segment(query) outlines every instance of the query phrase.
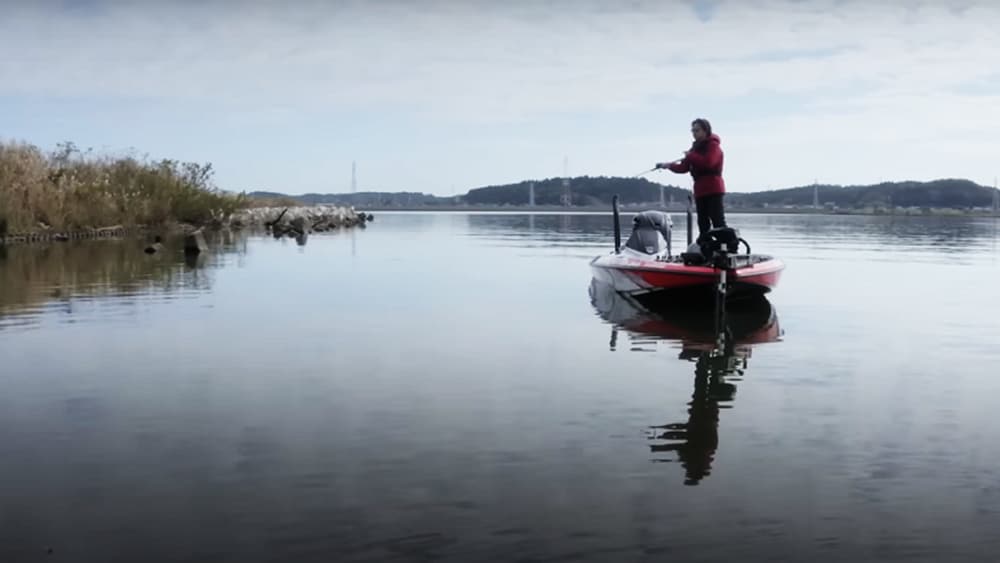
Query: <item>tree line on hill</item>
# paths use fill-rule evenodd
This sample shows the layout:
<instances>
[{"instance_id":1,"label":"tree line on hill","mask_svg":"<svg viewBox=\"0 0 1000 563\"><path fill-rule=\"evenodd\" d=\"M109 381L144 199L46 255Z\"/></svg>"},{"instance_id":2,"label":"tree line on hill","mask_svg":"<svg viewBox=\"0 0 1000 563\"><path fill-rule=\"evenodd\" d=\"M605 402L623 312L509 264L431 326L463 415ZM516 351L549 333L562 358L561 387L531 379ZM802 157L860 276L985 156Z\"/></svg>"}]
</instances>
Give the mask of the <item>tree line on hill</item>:
<instances>
[{"instance_id":1,"label":"tree line on hill","mask_svg":"<svg viewBox=\"0 0 1000 563\"><path fill-rule=\"evenodd\" d=\"M728 196L729 204L737 207L756 208L783 206L808 206L816 202L823 207L831 205L841 208L898 207L966 209L977 208L989 208L993 206L996 190L964 179L942 179L925 182L887 182L871 185L841 186L837 185L816 185L749 193L733 193Z\"/></svg>"},{"instance_id":2,"label":"tree line on hill","mask_svg":"<svg viewBox=\"0 0 1000 563\"><path fill-rule=\"evenodd\" d=\"M616 193L622 205L659 204L662 188L664 201L685 202L691 191L677 186L659 184L643 178L595 177L570 177L567 190L562 177L475 188L460 196L441 196L412 192L369 192L291 196L275 192L253 192L247 195L257 198L290 198L305 204L336 204L363 207L398 207L402 208L464 206L528 206L532 183L536 206L565 206L567 194L571 207L607 207ZM909 181L847 186L824 184L754 192L728 192L727 208L761 209L776 207L811 207L815 202L821 206L851 209L882 207L946 208L957 209L990 208L994 205L997 190L963 179L942 179L926 182Z\"/></svg>"}]
</instances>

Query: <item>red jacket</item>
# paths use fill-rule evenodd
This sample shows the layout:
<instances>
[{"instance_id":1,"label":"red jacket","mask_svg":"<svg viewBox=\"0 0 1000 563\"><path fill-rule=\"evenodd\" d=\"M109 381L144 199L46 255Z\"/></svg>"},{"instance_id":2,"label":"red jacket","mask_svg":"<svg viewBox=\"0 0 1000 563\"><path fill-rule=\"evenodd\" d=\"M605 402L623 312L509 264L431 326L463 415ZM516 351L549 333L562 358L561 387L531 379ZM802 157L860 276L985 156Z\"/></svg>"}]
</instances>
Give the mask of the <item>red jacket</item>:
<instances>
[{"instance_id":1,"label":"red jacket","mask_svg":"<svg viewBox=\"0 0 1000 563\"><path fill-rule=\"evenodd\" d=\"M695 198L709 195L725 193L725 184L722 176L724 155L720 145L721 141L718 135L712 134L706 141L693 143L691 150L685 158L678 162L669 164L669 169L676 173L685 173L690 172L694 181L693 190Z\"/></svg>"}]
</instances>

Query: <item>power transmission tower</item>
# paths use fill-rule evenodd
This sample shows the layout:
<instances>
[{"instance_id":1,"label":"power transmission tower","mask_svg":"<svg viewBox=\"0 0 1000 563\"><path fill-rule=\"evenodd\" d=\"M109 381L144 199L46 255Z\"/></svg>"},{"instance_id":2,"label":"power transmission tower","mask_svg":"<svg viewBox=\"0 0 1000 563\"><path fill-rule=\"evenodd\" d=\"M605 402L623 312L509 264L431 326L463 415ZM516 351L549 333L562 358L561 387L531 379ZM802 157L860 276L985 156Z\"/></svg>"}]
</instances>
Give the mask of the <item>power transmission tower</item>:
<instances>
[{"instance_id":1,"label":"power transmission tower","mask_svg":"<svg viewBox=\"0 0 1000 563\"><path fill-rule=\"evenodd\" d=\"M563 188L563 192L562 197L564 206L571 206L572 200L570 185L570 181L568 175L568 156L564 156L564 174L562 182Z\"/></svg>"}]
</instances>

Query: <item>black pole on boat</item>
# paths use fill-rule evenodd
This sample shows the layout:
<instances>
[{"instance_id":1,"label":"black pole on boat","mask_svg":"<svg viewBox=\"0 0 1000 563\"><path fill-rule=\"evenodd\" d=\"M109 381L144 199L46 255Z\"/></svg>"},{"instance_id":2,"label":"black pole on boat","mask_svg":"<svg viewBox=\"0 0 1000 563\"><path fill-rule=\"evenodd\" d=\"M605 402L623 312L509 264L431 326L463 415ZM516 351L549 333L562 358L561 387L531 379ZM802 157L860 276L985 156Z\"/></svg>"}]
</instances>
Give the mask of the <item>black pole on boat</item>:
<instances>
[{"instance_id":1,"label":"black pole on boat","mask_svg":"<svg viewBox=\"0 0 1000 563\"><path fill-rule=\"evenodd\" d=\"M614 234L615 244L615 253L620 253L621 239L620 224L618 204L619 197L617 194L612 197L613 217Z\"/></svg>"},{"instance_id":2,"label":"black pole on boat","mask_svg":"<svg viewBox=\"0 0 1000 563\"><path fill-rule=\"evenodd\" d=\"M719 277L715 288L714 317L715 333L718 337L726 327L726 302L728 291L727 269L723 268L719 270Z\"/></svg>"},{"instance_id":3,"label":"black pole on boat","mask_svg":"<svg viewBox=\"0 0 1000 563\"><path fill-rule=\"evenodd\" d=\"M692 238L693 234L692 213L692 195L688 193L688 203L686 212L687 228L687 246L690 247L693 241Z\"/></svg>"}]
</instances>

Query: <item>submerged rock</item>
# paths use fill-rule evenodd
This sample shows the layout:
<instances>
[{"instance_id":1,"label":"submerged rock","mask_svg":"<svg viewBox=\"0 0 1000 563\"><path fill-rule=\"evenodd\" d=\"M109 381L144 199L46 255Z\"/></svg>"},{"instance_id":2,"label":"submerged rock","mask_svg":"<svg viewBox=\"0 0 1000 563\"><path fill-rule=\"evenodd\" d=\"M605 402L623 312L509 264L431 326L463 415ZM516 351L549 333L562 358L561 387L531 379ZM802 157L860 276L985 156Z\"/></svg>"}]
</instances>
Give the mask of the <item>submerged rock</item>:
<instances>
[{"instance_id":1,"label":"submerged rock","mask_svg":"<svg viewBox=\"0 0 1000 563\"><path fill-rule=\"evenodd\" d=\"M185 236L184 243L184 248L185 254L199 254L208 250L208 246L201 230L199 230Z\"/></svg>"},{"instance_id":2,"label":"submerged rock","mask_svg":"<svg viewBox=\"0 0 1000 563\"><path fill-rule=\"evenodd\" d=\"M148 254L153 254L162 250L162 245L161 240L162 240L160 236L156 236L153 243L147 246L143 251Z\"/></svg>"},{"instance_id":3,"label":"submerged rock","mask_svg":"<svg viewBox=\"0 0 1000 563\"><path fill-rule=\"evenodd\" d=\"M291 230L295 231L297 234L302 235L308 233L307 219L303 216L294 217L289 223Z\"/></svg>"}]
</instances>

